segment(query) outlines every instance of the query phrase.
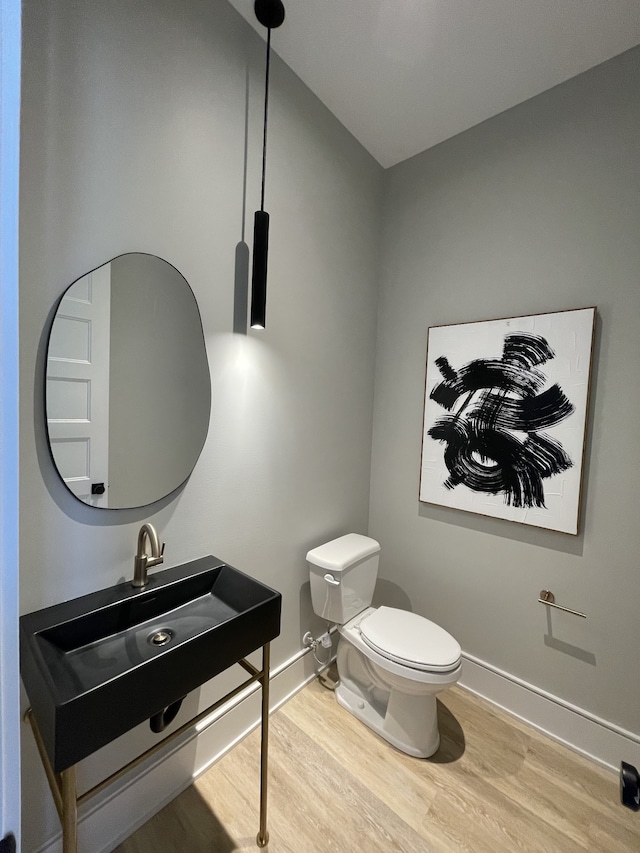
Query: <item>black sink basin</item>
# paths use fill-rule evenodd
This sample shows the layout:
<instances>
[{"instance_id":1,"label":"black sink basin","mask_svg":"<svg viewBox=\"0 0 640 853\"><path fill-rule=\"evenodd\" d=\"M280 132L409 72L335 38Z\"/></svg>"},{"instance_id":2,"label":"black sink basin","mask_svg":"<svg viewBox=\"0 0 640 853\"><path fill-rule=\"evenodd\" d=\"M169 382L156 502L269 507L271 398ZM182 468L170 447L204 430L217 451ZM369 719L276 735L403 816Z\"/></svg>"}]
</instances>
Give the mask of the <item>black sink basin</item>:
<instances>
[{"instance_id":1,"label":"black sink basin","mask_svg":"<svg viewBox=\"0 0 640 853\"><path fill-rule=\"evenodd\" d=\"M149 575L149 584L143 591L124 583L26 615L20 618L21 675L54 771L60 772L173 703L274 638L280 631L281 594L211 556Z\"/></svg>"}]
</instances>

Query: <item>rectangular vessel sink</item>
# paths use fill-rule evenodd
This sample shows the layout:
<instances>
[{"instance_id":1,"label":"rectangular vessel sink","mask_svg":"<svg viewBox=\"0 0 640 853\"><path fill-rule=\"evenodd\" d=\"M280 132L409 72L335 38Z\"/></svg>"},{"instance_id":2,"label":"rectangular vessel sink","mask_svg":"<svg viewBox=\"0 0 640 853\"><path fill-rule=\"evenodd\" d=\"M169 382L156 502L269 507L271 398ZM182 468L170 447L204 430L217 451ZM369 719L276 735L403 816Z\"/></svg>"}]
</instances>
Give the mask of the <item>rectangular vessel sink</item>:
<instances>
[{"instance_id":1,"label":"rectangular vessel sink","mask_svg":"<svg viewBox=\"0 0 640 853\"><path fill-rule=\"evenodd\" d=\"M214 557L210 556L149 575L148 587L136 590L127 582L20 617L20 650L22 679L54 771L62 771L187 694L277 636L280 630L281 594Z\"/></svg>"}]
</instances>

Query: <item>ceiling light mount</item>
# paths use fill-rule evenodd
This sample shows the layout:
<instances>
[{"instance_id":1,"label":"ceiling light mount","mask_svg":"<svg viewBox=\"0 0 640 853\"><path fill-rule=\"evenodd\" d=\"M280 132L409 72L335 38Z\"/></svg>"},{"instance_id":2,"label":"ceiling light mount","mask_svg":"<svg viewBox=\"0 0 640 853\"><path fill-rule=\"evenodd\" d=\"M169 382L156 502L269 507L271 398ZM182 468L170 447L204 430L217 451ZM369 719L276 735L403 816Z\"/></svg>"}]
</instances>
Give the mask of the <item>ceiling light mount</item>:
<instances>
[{"instance_id":1,"label":"ceiling light mount","mask_svg":"<svg viewBox=\"0 0 640 853\"><path fill-rule=\"evenodd\" d=\"M285 16L285 11L283 3L279 0L255 0L254 7L254 12L259 23L268 29L273 29L277 28L283 23Z\"/></svg>"}]
</instances>

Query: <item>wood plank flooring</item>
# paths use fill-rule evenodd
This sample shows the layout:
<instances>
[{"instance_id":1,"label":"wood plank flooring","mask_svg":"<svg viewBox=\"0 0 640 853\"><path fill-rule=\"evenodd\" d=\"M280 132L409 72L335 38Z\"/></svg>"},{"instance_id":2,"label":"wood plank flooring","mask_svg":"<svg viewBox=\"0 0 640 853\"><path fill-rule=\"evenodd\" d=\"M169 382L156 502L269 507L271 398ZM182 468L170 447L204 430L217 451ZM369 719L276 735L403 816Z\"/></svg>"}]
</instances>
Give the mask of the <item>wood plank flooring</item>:
<instances>
[{"instance_id":1,"label":"wood plank flooring","mask_svg":"<svg viewBox=\"0 0 640 853\"><path fill-rule=\"evenodd\" d=\"M574 853L637 853L640 849L640 815L620 806L617 776L604 770L461 689L449 689L439 701L441 747L432 759L420 760L401 754L337 705L333 693L316 680L271 717L270 740L269 815L269 853L458 853ZM116 853L228 853L232 851L257 851L259 768L259 732L254 732L118 848Z\"/></svg>"}]
</instances>

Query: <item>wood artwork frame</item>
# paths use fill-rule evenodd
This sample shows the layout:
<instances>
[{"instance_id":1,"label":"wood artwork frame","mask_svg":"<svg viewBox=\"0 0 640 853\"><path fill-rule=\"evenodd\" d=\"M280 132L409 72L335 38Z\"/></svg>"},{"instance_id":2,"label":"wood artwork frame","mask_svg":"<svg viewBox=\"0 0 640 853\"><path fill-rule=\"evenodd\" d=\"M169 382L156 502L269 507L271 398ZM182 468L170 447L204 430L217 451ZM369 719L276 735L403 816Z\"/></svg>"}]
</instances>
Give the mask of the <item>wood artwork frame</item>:
<instances>
[{"instance_id":1,"label":"wood artwork frame","mask_svg":"<svg viewBox=\"0 0 640 853\"><path fill-rule=\"evenodd\" d=\"M419 501L431 503L572 534L578 534L580 503L596 307L431 327L428 332Z\"/></svg>"}]
</instances>

